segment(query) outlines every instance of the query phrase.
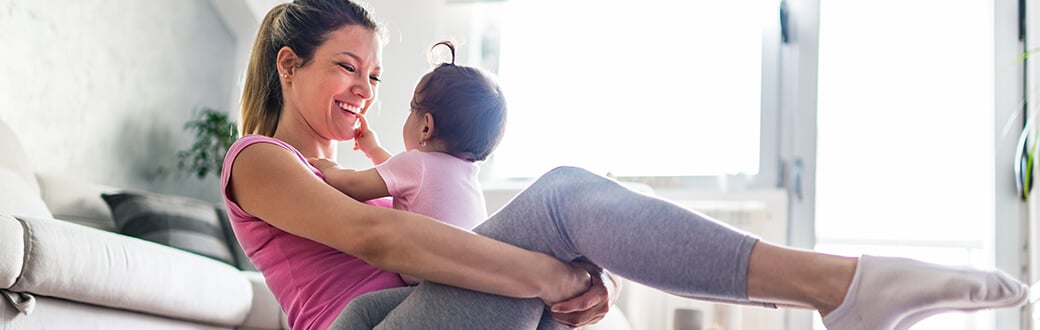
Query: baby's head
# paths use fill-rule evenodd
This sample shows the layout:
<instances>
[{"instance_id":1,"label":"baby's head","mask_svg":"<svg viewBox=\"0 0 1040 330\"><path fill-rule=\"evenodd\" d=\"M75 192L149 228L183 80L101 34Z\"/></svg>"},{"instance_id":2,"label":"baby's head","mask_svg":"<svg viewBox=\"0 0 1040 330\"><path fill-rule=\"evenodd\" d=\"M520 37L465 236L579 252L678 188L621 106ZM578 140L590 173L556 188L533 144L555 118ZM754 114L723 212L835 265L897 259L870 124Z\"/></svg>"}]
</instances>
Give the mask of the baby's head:
<instances>
[{"instance_id":1,"label":"baby's head","mask_svg":"<svg viewBox=\"0 0 1040 330\"><path fill-rule=\"evenodd\" d=\"M451 62L440 64L421 79L415 89L411 105L410 121L432 118L433 129L431 133L420 138L419 143L436 142L444 147L444 152L465 160L474 161L481 161L487 158L499 143L503 135L506 121L506 102L500 87L492 77L477 68L455 65L455 48L451 42L440 42L433 46L446 46L451 52ZM406 123L406 137L409 128Z\"/></svg>"}]
</instances>

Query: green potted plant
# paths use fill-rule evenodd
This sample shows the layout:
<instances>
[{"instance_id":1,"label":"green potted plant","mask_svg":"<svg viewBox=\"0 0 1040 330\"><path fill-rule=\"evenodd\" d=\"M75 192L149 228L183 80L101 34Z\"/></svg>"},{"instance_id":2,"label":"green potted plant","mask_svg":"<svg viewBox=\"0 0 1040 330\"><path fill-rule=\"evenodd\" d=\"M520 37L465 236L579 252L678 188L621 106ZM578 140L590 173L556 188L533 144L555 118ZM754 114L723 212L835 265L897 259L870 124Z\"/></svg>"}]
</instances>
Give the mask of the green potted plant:
<instances>
[{"instance_id":1,"label":"green potted plant","mask_svg":"<svg viewBox=\"0 0 1040 330\"><path fill-rule=\"evenodd\" d=\"M186 122L182 128L194 135L195 141L189 149L177 152L178 163L176 168L182 173L195 176L201 181L211 174L219 178L224 158L229 147L239 136L236 123L230 120L227 114L213 109L205 107L194 113L192 119Z\"/></svg>"}]
</instances>

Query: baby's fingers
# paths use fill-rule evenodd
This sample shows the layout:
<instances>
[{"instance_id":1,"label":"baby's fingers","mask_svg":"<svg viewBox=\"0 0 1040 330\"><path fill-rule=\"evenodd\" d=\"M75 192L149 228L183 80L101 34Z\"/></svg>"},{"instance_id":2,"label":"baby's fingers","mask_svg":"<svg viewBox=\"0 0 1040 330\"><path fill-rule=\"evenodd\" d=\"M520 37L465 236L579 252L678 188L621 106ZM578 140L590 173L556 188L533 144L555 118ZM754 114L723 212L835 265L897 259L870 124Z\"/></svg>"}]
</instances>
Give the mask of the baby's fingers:
<instances>
[{"instance_id":1,"label":"baby's fingers","mask_svg":"<svg viewBox=\"0 0 1040 330\"><path fill-rule=\"evenodd\" d=\"M325 158L309 157L307 159L310 164L315 167L321 170L338 166L338 164L330 160Z\"/></svg>"},{"instance_id":2,"label":"baby's fingers","mask_svg":"<svg viewBox=\"0 0 1040 330\"><path fill-rule=\"evenodd\" d=\"M357 117L359 122L359 126L357 130L360 134L363 134L369 130L369 125L368 125L366 117L363 115L358 115Z\"/></svg>"}]
</instances>

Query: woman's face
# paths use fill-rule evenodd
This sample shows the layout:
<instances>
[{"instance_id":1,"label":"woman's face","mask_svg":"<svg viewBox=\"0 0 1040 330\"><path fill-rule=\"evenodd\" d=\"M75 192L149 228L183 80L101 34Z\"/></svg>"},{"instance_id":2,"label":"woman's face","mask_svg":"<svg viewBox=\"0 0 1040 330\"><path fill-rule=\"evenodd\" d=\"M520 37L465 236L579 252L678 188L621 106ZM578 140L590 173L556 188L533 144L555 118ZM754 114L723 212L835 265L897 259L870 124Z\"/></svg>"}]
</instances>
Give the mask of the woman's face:
<instances>
[{"instance_id":1,"label":"woman's face","mask_svg":"<svg viewBox=\"0 0 1040 330\"><path fill-rule=\"evenodd\" d=\"M359 114L364 114L375 100L381 72L381 46L378 35L373 31L358 25L347 25L330 33L327 40L315 50L313 57L308 63L295 69L291 76L291 82L286 90L286 105L295 105L306 125L317 135L325 139L342 141L353 139Z\"/></svg>"}]
</instances>

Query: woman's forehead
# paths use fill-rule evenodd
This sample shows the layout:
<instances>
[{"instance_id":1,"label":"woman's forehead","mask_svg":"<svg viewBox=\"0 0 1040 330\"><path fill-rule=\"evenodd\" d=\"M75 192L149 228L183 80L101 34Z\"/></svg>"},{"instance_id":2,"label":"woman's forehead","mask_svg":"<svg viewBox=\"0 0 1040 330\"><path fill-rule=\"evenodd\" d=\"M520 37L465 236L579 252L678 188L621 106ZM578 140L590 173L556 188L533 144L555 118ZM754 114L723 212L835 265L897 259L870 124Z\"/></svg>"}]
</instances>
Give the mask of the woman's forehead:
<instances>
[{"instance_id":1,"label":"woman's forehead","mask_svg":"<svg viewBox=\"0 0 1040 330\"><path fill-rule=\"evenodd\" d=\"M356 58L366 64L372 65L377 67L381 65L381 44L378 33L365 27L358 25L347 25L329 33L328 37L323 45L319 47L319 52L325 52L331 55L344 53Z\"/></svg>"}]
</instances>

